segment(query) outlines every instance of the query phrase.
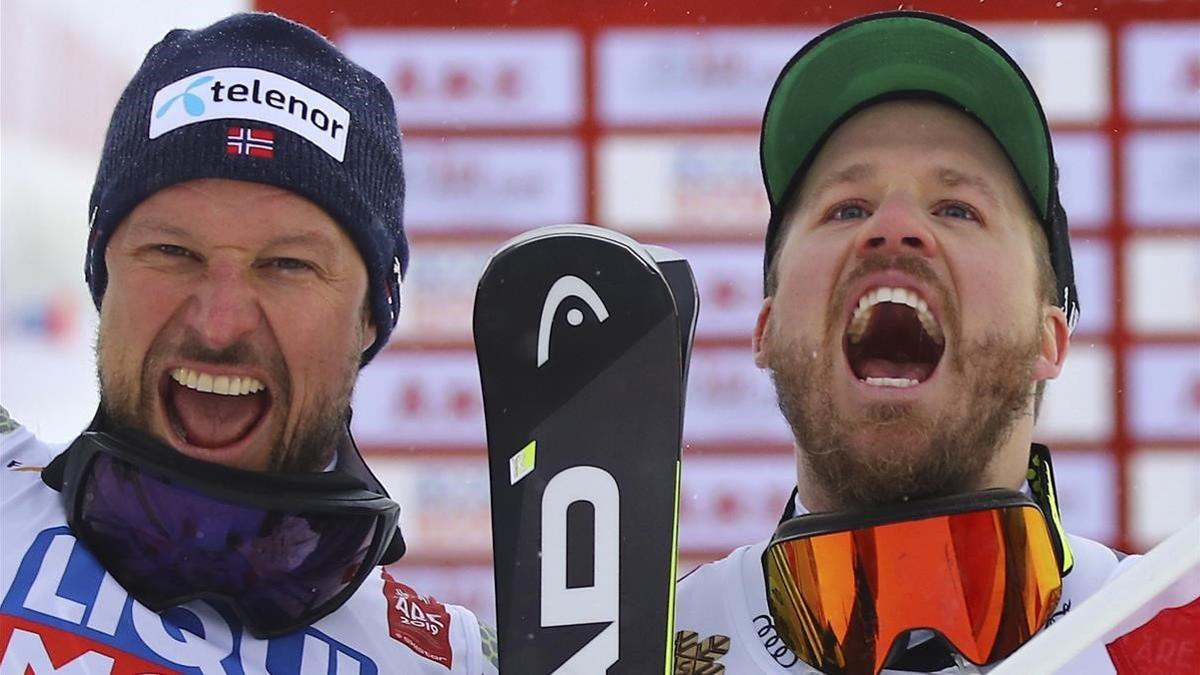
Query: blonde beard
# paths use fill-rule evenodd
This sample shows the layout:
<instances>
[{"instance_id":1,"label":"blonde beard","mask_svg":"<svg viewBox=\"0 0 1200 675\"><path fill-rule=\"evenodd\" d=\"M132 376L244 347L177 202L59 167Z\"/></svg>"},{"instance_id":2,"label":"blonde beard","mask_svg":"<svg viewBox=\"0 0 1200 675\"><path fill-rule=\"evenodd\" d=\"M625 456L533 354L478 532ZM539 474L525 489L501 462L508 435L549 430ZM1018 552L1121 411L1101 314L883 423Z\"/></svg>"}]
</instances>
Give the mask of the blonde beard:
<instances>
[{"instance_id":1,"label":"blonde beard","mask_svg":"<svg viewBox=\"0 0 1200 675\"><path fill-rule=\"evenodd\" d=\"M821 489L837 510L882 505L913 499L929 498L977 490L985 470L1009 439L1018 420L1031 413L1033 367L1039 351L1038 332L1016 336L990 335L978 341L962 344L951 360L940 365L948 371L941 375L960 378L963 385L960 395L951 406L928 415L901 404L880 404L861 409L852 418L838 410L831 395L836 358L844 358L839 349L823 354L820 343L782 340L776 331L766 360L777 394L779 407L793 432L799 452L800 467ZM852 436L864 434L874 438L890 439L887 444L856 442Z\"/></svg>"}]
</instances>

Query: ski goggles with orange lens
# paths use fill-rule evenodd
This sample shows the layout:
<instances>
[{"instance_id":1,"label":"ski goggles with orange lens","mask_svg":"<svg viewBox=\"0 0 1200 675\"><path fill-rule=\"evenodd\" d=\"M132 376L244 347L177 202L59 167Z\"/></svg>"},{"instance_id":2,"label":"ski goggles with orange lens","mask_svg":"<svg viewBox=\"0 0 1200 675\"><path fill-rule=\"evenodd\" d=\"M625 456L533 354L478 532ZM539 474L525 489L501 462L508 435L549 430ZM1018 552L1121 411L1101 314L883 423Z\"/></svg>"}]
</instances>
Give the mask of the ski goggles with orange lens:
<instances>
[{"instance_id":1,"label":"ski goggles with orange lens","mask_svg":"<svg viewBox=\"0 0 1200 675\"><path fill-rule=\"evenodd\" d=\"M1042 511L1030 498L1015 490L994 490L889 506L878 510L804 515L781 523L762 557L769 609L781 638L800 659L830 675L876 674L908 645L907 632L924 629L938 632L964 658L979 666L993 663L1010 655L1044 625L1060 600L1062 553Z\"/></svg>"}]
</instances>

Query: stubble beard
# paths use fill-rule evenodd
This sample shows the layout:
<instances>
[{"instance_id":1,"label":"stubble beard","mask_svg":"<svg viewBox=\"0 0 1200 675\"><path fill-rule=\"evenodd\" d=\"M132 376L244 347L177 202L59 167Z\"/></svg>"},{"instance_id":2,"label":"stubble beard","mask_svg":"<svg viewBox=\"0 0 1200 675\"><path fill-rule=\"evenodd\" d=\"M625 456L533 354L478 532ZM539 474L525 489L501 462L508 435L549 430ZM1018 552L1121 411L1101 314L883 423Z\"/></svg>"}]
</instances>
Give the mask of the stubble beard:
<instances>
[{"instance_id":1,"label":"stubble beard","mask_svg":"<svg viewBox=\"0 0 1200 675\"><path fill-rule=\"evenodd\" d=\"M781 410L794 435L800 455L801 470L823 489L823 495L837 510L887 505L907 500L931 498L977 490L985 470L1009 438L1016 422L1029 413L1033 395L1032 372L1040 348L1037 331L1010 335L994 334L961 345L941 366L949 371L940 375L957 379L961 395L946 407L929 414L912 404L871 404L849 413L838 409L832 397L836 359L845 358L840 347L829 349L831 342L799 339L787 342L776 332L766 359Z\"/></svg>"},{"instance_id":2,"label":"stubble beard","mask_svg":"<svg viewBox=\"0 0 1200 675\"><path fill-rule=\"evenodd\" d=\"M112 430L124 428L140 431L170 446L170 441L154 431L152 422L155 418L155 398L159 396L159 377L163 370L163 363L170 356L180 356L203 363L235 365L253 363L265 365L282 391L272 392L272 410L267 413L286 420L293 390L289 372L277 352L272 356L260 354L247 343L238 343L219 350L212 350L201 345L198 340L184 337L175 344L164 338L156 339L143 359L139 374L122 373L119 368L106 368L104 331L97 331L96 347L101 413ZM323 470L330 462L342 435L346 433L350 403L359 366L359 353L347 355L345 372L336 383L329 383L327 394L312 399L308 410L301 412L295 431L290 435L282 427L266 442L269 447L267 470L279 472L311 472Z\"/></svg>"}]
</instances>

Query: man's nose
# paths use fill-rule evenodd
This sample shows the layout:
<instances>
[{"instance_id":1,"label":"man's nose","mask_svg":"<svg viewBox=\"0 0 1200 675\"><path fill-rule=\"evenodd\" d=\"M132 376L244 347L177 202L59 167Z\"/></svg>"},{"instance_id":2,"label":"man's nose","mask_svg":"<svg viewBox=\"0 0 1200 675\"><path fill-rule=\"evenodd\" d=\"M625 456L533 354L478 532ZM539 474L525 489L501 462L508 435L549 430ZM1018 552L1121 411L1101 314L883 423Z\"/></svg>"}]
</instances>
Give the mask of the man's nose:
<instances>
[{"instance_id":1,"label":"man's nose","mask_svg":"<svg viewBox=\"0 0 1200 675\"><path fill-rule=\"evenodd\" d=\"M197 283L193 291L188 317L189 324L203 339L206 346L215 349L228 347L256 329L263 319L258 296L246 271L229 264L211 265Z\"/></svg>"},{"instance_id":2,"label":"man's nose","mask_svg":"<svg viewBox=\"0 0 1200 675\"><path fill-rule=\"evenodd\" d=\"M893 195L884 199L859 232L856 241L856 251L859 256L878 254L914 254L931 257L938 253L937 241L932 230L930 217L913 198L906 195Z\"/></svg>"}]
</instances>

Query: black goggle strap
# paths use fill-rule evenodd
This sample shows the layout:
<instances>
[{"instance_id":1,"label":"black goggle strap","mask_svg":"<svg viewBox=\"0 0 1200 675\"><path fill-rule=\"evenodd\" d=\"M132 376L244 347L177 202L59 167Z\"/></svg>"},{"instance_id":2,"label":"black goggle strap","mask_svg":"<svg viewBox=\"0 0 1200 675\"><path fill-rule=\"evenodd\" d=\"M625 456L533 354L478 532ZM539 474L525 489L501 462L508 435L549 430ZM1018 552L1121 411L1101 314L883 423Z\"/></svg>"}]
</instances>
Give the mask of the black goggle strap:
<instances>
[{"instance_id":1,"label":"black goggle strap","mask_svg":"<svg viewBox=\"0 0 1200 675\"><path fill-rule=\"evenodd\" d=\"M56 491L62 492L66 478L66 471L68 463L75 445L81 438L77 437L65 450L57 455L43 470L41 475L43 482ZM102 407L98 405L92 419L84 430L86 432L102 432L109 429L111 425Z\"/></svg>"},{"instance_id":2,"label":"black goggle strap","mask_svg":"<svg viewBox=\"0 0 1200 675\"><path fill-rule=\"evenodd\" d=\"M796 515L796 501L798 497L798 488L794 487L786 503L782 516L777 524L781 524L795 517Z\"/></svg>"},{"instance_id":3,"label":"black goggle strap","mask_svg":"<svg viewBox=\"0 0 1200 675\"><path fill-rule=\"evenodd\" d=\"M1063 527L1049 447L1034 442L1031 446L1029 466L1027 472L1027 478L1034 500L1046 518L1051 534L1051 540L1063 576L1069 574L1074 564L1074 558Z\"/></svg>"},{"instance_id":4,"label":"black goggle strap","mask_svg":"<svg viewBox=\"0 0 1200 675\"><path fill-rule=\"evenodd\" d=\"M362 456L350 432L349 421L353 411L349 411L347 417L347 425L346 432L340 440L336 449L339 468L364 481L367 485L369 490L390 498L385 488L368 466ZM382 555L379 564L387 565L397 562L407 553L407 546L402 533L400 524L397 519L395 531Z\"/></svg>"}]
</instances>

